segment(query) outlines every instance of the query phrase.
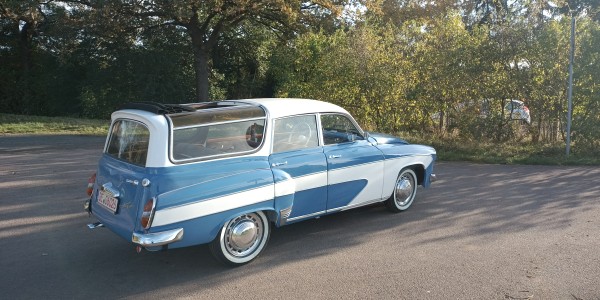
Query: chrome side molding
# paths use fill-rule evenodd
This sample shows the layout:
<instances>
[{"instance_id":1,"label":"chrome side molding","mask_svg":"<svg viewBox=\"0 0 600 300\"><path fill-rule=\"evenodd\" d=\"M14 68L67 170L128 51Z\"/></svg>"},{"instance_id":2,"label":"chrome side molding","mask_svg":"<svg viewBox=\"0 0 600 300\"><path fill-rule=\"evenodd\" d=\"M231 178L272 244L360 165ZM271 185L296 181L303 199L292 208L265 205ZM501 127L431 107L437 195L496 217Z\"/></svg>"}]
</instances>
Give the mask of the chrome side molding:
<instances>
[{"instance_id":1,"label":"chrome side molding","mask_svg":"<svg viewBox=\"0 0 600 300\"><path fill-rule=\"evenodd\" d=\"M104 227L104 224L100 222L97 222L93 223L87 224L87 227L90 229L94 229L100 227Z\"/></svg>"}]
</instances>

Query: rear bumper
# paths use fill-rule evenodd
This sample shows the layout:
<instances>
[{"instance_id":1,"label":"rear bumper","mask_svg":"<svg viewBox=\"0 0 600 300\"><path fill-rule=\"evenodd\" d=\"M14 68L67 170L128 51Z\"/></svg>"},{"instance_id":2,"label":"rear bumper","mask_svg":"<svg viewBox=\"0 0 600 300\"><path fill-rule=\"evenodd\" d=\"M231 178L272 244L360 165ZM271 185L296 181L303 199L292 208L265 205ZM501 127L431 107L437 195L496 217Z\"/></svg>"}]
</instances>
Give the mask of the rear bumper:
<instances>
[{"instance_id":1,"label":"rear bumper","mask_svg":"<svg viewBox=\"0 0 600 300\"><path fill-rule=\"evenodd\" d=\"M180 241L183 237L184 229L182 228L175 229L161 232L141 234L134 232L132 236L132 242L141 246L146 247L161 246L169 244L175 242Z\"/></svg>"},{"instance_id":2,"label":"rear bumper","mask_svg":"<svg viewBox=\"0 0 600 300\"><path fill-rule=\"evenodd\" d=\"M438 179L437 178L436 174L431 174L430 177L430 182L434 182Z\"/></svg>"}]
</instances>

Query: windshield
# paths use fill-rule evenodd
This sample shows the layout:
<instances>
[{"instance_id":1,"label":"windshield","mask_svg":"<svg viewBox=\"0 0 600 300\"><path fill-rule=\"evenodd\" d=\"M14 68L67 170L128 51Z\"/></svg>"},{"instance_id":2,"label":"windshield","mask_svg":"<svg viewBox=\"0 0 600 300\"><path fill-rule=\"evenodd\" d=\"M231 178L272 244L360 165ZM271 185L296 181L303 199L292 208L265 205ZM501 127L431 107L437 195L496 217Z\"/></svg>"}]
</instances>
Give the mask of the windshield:
<instances>
[{"instance_id":1,"label":"windshield","mask_svg":"<svg viewBox=\"0 0 600 300\"><path fill-rule=\"evenodd\" d=\"M108 146L106 150L107 154L121 160L123 160L136 165L145 166L148 149L149 135L149 131L146 126L138 122L130 120L117 120L112 126L110 133L110 137Z\"/></svg>"}]
</instances>

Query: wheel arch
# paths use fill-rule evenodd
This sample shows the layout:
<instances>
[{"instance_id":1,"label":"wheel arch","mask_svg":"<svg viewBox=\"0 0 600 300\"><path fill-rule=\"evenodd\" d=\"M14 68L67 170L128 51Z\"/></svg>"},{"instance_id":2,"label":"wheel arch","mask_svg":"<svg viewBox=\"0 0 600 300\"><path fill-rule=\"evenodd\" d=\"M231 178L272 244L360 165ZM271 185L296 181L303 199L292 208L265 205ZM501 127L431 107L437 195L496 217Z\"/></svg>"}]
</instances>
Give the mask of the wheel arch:
<instances>
[{"instance_id":1,"label":"wheel arch","mask_svg":"<svg viewBox=\"0 0 600 300\"><path fill-rule=\"evenodd\" d=\"M404 168L404 169L408 168L413 170L415 173L417 177L417 184L422 186L425 181L425 174L426 176L425 166L422 164L414 164Z\"/></svg>"},{"instance_id":2,"label":"wheel arch","mask_svg":"<svg viewBox=\"0 0 600 300\"><path fill-rule=\"evenodd\" d=\"M244 209L236 209L228 211L222 214L218 223L213 226L210 232L209 241L206 241L205 243L213 240L218 237L218 235L222 227L230 220L240 215L254 213L259 211L264 213L268 221L273 225L276 221L278 217L278 213L274 208L271 202L266 202L270 204L265 204L260 206L256 206L256 205L243 208Z\"/></svg>"}]
</instances>

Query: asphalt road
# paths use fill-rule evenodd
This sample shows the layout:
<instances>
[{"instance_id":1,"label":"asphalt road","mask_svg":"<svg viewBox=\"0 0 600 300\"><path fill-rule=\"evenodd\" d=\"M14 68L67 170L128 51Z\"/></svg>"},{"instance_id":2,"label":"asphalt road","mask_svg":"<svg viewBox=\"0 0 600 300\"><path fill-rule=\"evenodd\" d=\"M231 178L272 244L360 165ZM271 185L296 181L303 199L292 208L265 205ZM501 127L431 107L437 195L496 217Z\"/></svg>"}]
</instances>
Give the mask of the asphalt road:
<instances>
[{"instance_id":1,"label":"asphalt road","mask_svg":"<svg viewBox=\"0 0 600 300\"><path fill-rule=\"evenodd\" d=\"M255 262L239 268L229 269L215 262L206 247L202 246L158 252L135 253L133 245L104 228L89 230L85 224L97 221L82 211L88 177L93 173L104 142L104 138L73 136L2 136L0 140L0 299L110 299L114 298L279 299L600 299L600 167L567 167L484 165L465 163L439 163L435 169L439 179L429 190L419 189L417 199L409 210L400 214L390 214L381 206L371 206L291 225L274 230L266 250Z\"/></svg>"}]
</instances>

